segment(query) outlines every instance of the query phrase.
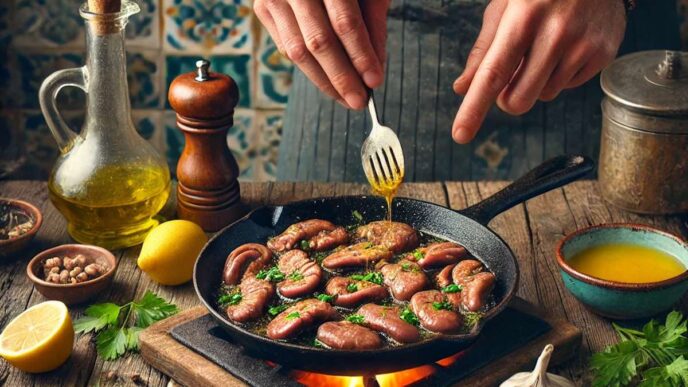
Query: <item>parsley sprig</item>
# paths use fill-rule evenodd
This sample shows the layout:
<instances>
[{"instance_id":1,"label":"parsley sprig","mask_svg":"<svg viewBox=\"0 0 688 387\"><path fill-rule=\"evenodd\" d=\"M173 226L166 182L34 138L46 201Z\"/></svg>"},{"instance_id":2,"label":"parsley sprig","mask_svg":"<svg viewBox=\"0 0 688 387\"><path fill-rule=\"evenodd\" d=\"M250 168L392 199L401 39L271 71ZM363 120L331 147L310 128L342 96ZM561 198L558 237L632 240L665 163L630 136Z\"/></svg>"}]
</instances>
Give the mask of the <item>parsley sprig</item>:
<instances>
[{"instance_id":1,"label":"parsley sprig","mask_svg":"<svg viewBox=\"0 0 688 387\"><path fill-rule=\"evenodd\" d=\"M603 351L593 355L590 362L594 377L593 387L610 386L625 386L637 381L639 387L657 387L662 386L673 387L688 386L688 323L680 312L674 311L667 315L664 326L652 320L643 327L641 331L625 328L612 324L620 339L619 343L608 347Z\"/></svg>"},{"instance_id":2,"label":"parsley sprig","mask_svg":"<svg viewBox=\"0 0 688 387\"><path fill-rule=\"evenodd\" d=\"M357 314L352 314L346 317L347 322L348 321L355 324L363 324L365 321L365 319L363 315Z\"/></svg>"},{"instance_id":3,"label":"parsley sprig","mask_svg":"<svg viewBox=\"0 0 688 387\"><path fill-rule=\"evenodd\" d=\"M453 310L453 305L447 301L445 300L446 301L438 302L432 302L432 305L435 310Z\"/></svg>"},{"instance_id":4,"label":"parsley sprig","mask_svg":"<svg viewBox=\"0 0 688 387\"><path fill-rule=\"evenodd\" d=\"M419 321L417 317L411 310L408 306L402 310L400 314L400 318L410 324L417 326L419 325Z\"/></svg>"},{"instance_id":5,"label":"parsley sprig","mask_svg":"<svg viewBox=\"0 0 688 387\"><path fill-rule=\"evenodd\" d=\"M256 274L256 278L272 282L277 282L281 281L285 279L285 274L281 272L277 266L273 266L268 270L261 270Z\"/></svg>"},{"instance_id":6,"label":"parsley sprig","mask_svg":"<svg viewBox=\"0 0 688 387\"><path fill-rule=\"evenodd\" d=\"M460 285L455 284L451 284L442 288L441 291L444 293L454 293L461 292L462 290L462 286Z\"/></svg>"},{"instance_id":7,"label":"parsley sprig","mask_svg":"<svg viewBox=\"0 0 688 387\"><path fill-rule=\"evenodd\" d=\"M98 354L106 360L115 360L129 351L133 352L138 350L138 336L141 331L154 323L177 313L179 309L173 304L169 303L148 290L141 299L132 301L120 306L113 303L105 303L92 305L86 309L83 316L74 322L75 333L85 333L92 332L96 333L95 341Z\"/></svg>"},{"instance_id":8,"label":"parsley sprig","mask_svg":"<svg viewBox=\"0 0 688 387\"><path fill-rule=\"evenodd\" d=\"M373 283L380 285L382 284L384 279L383 278L382 274L379 272L369 272L364 275L362 274L354 274L350 276L351 279L359 281L365 281Z\"/></svg>"}]
</instances>

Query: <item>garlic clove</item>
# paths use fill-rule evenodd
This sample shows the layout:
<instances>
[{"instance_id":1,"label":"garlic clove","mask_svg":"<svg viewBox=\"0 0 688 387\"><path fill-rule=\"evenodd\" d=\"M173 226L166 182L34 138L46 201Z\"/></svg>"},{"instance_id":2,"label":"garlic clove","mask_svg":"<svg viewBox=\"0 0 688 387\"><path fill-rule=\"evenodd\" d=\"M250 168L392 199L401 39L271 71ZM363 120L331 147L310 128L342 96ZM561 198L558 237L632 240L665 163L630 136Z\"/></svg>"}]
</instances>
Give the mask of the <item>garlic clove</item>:
<instances>
[{"instance_id":1,"label":"garlic clove","mask_svg":"<svg viewBox=\"0 0 688 387\"><path fill-rule=\"evenodd\" d=\"M575 387L574 383L564 377L546 372L554 349L553 345L548 344L544 349L537 361L535 368L532 372L525 372L517 373L502 383L499 387Z\"/></svg>"}]
</instances>

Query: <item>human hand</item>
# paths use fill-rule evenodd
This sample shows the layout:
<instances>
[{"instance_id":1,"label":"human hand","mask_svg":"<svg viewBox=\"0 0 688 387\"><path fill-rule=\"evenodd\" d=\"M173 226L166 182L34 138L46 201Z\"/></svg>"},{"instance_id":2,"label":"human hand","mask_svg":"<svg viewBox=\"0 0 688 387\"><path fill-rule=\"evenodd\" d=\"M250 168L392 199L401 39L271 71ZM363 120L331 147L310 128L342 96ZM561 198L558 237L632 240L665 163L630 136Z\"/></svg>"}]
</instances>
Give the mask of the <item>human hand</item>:
<instances>
[{"instance_id":1,"label":"human hand","mask_svg":"<svg viewBox=\"0 0 688 387\"><path fill-rule=\"evenodd\" d=\"M297 65L310 80L323 92L349 108L360 109L367 104L368 94L365 87L375 88L383 82L383 70L385 58L386 24L386 14L391 0L297 0L254 0L255 13L272 37L279 51Z\"/></svg>"},{"instance_id":2,"label":"human hand","mask_svg":"<svg viewBox=\"0 0 688 387\"><path fill-rule=\"evenodd\" d=\"M591 78L613 60L624 35L626 20L624 6L622 0L493 0L484 12L482 29L468 57L464 72L458 77L453 86L455 92L465 96L453 123L452 136L457 143L467 143L471 141L479 129L488 111L494 102L505 112L516 115L523 114L532 108L537 99L548 101L554 99L562 90L579 86Z\"/></svg>"}]
</instances>

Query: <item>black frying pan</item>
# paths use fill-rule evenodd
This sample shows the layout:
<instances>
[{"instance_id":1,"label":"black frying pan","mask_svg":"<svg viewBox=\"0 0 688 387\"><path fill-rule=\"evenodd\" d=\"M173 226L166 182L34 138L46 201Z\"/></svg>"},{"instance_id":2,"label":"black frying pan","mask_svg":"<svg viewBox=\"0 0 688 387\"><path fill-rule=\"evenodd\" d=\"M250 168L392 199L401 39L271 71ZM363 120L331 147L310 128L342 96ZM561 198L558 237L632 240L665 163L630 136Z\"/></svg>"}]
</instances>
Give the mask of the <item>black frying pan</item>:
<instances>
[{"instance_id":1,"label":"black frying pan","mask_svg":"<svg viewBox=\"0 0 688 387\"><path fill-rule=\"evenodd\" d=\"M504 309L516 289L519 273L517 262L512 252L503 240L486 226L493 217L528 199L578 179L593 169L593 161L581 156L560 156L547 161L499 192L477 204L458 212L432 203L406 198L395 198L393 205L393 220L409 224L416 229L463 245L496 275L496 285L493 293L496 304L469 334L440 336L418 343L373 350L357 351L331 350L278 341L253 333L230 321L225 314L216 310L214 297L221 283L222 272L227 255L239 245L250 242L262 243L297 221L313 218L325 219L341 225L353 224L353 210L362 214L365 222L383 219L386 213L386 205L383 199L371 196L351 196L309 199L280 206L262 207L222 230L210 240L200 254L195 266L193 279L197 294L219 325L225 329L232 339L254 356L296 369L338 375L356 375L388 373L425 364L450 356L469 346L479 334L484 323Z\"/></svg>"}]
</instances>

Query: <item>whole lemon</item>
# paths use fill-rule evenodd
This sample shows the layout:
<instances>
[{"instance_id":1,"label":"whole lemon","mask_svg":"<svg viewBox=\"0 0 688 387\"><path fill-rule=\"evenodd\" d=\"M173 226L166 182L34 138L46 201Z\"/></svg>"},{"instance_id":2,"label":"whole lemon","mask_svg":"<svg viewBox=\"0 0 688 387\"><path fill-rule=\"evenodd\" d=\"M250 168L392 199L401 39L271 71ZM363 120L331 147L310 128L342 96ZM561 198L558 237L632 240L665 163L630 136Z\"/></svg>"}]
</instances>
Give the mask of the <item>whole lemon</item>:
<instances>
[{"instance_id":1,"label":"whole lemon","mask_svg":"<svg viewBox=\"0 0 688 387\"><path fill-rule=\"evenodd\" d=\"M192 277L194 264L201 250L208 240L203 230L195 223L184 220L173 220L161 224L156 227L148 234L143 243L141 251L137 261L139 268L147 274L155 281L164 285L178 285L189 281Z\"/></svg>"}]
</instances>

